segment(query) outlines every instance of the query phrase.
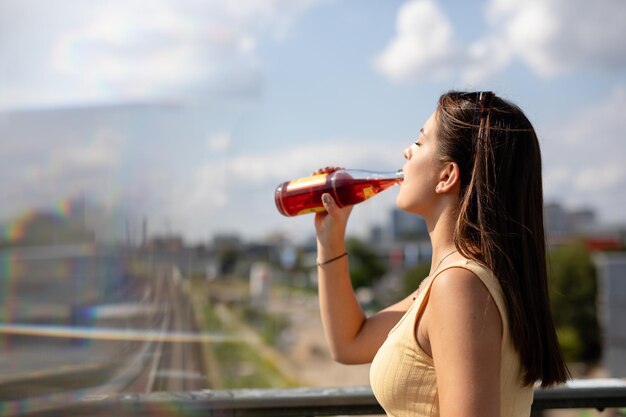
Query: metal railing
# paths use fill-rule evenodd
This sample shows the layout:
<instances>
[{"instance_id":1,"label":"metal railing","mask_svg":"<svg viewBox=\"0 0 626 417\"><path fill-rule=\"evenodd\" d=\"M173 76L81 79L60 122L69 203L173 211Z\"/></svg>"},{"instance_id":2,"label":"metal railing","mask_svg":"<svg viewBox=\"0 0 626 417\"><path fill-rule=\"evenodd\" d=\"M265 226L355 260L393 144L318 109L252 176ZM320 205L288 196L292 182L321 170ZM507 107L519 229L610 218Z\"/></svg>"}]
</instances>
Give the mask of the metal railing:
<instances>
[{"instance_id":1,"label":"metal railing","mask_svg":"<svg viewBox=\"0 0 626 417\"><path fill-rule=\"evenodd\" d=\"M360 415L385 414L368 387L346 387L342 388L247 389L227 390L204 390L191 392L86 396L75 404L64 408L64 415L83 416L114 416L119 417L134 416L201 416L206 417L221 416L289 417L312 416ZM533 411L549 409L598 409L626 407L626 380L618 379L571 380L567 385L546 389L535 389ZM37 416L58 416L59 408L55 410L41 411Z\"/></svg>"}]
</instances>

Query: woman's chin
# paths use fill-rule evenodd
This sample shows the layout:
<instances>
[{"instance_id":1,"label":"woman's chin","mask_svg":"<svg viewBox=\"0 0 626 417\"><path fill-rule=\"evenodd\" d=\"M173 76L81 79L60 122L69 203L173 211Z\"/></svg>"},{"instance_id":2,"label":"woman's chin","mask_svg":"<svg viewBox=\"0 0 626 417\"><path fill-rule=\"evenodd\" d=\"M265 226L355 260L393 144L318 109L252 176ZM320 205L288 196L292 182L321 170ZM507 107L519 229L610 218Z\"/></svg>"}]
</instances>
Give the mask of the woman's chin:
<instances>
[{"instance_id":1,"label":"woman's chin","mask_svg":"<svg viewBox=\"0 0 626 417\"><path fill-rule=\"evenodd\" d=\"M417 215L422 215L421 211L418 208L415 201L408 201L404 199L399 195L396 199L396 207L401 210L406 212L409 213Z\"/></svg>"},{"instance_id":2,"label":"woman's chin","mask_svg":"<svg viewBox=\"0 0 626 417\"><path fill-rule=\"evenodd\" d=\"M396 199L396 206L398 209L406 211L406 210L408 207L403 200L399 194L398 197Z\"/></svg>"}]
</instances>

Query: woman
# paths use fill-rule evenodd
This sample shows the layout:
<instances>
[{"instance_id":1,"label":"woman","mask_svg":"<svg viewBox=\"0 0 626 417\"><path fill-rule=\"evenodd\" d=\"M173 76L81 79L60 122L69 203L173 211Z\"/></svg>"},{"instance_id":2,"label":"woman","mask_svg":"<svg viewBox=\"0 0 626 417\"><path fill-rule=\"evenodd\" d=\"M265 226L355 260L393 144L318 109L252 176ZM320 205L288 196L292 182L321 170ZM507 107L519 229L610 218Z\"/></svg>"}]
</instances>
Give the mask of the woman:
<instances>
[{"instance_id":1,"label":"woman","mask_svg":"<svg viewBox=\"0 0 626 417\"><path fill-rule=\"evenodd\" d=\"M350 281L344 238L351 207L339 208L327 193L322 197L326 211L315 216L318 250L319 300L326 337L334 359L343 363L371 363L370 378L373 391L386 412L393 416L507 416L529 416L536 381L544 387L564 382L569 376L558 344L550 311L547 289L540 148L533 127L519 108L489 92L475 93L450 92L440 97L437 108L420 130L419 138L405 150L404 179L395 202L399 208L423 217L428 228L433 250L430 273L417 290L401 301L369 317L365 316L355 297Z\"/></svg>"}]
</instances>

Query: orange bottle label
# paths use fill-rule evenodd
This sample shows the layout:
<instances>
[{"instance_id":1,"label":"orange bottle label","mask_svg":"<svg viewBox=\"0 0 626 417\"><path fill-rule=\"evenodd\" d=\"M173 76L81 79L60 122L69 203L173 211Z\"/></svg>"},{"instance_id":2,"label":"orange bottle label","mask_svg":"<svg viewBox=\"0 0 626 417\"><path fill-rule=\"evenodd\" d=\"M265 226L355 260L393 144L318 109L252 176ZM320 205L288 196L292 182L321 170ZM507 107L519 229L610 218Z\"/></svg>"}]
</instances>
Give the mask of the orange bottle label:
<instances>
[{"instance_id":1,"label":"orange bottle label","mask_svg":"<svg viewBox=\"0 0 626 417\"><path fill-rule=\"evenodd\" d=\"M366 199L368 199L374 196L376 193L373 187L371 186L366 186L362 191L365 198Z\"/></svg>"},{"instance_id":2,"label":"orange bottle label","mask_svg":"<svg viewBox=\"0 0 626 417\"><path fill-rule=\"evenodd\" d=\"M328 174L319 174L290 181L286 187L286 191L292 191L304 188L309 188L325 184L328 176Z\"/></svg>"},{"instance_id":3,"label":"orange bottle label","mask_svg":"<svg viewBox=\"0 0 626 417\"><path fill-rule=\"evenodd\" d=\"M307 214L310 213L323 212L327 211L323 208L325 207L312 207L314 208L310 208L302 210L297 213L297 215Z\"/></svg>"}]
</instances>

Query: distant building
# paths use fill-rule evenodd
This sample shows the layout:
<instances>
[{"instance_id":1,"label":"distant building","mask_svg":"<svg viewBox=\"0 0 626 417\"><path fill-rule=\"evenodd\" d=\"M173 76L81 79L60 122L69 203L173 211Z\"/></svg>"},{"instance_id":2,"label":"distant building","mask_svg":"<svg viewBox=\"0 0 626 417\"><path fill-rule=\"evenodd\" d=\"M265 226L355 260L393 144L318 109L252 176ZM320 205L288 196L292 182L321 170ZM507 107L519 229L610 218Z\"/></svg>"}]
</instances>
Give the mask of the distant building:
<instances>
[{"instance_id":1,"label":"distant building","mask_svg":"<svg viewBox=\"0 0 626 417\"><path fill-rule=\"evenodd\" d=\"M588 250L593 252L597 251L620 250L626 246L626 225L613 225L599 224L594 210L588 209L569 210L558 203L550 203L545 205L544 212L546 238L549 246L565 244L569 243L574 239L583 241Z\"/></svg>"},{"instance_id":2,"label":"distant building","mask_svg":"<svg viewBox=\"0 0 626 417\"><path fill-rule=\"evenodd\" d=\"M570 223L572 227L575 232L591 229L596 227L597 223L597 219L595 211L591 209L580 209L569 212Z\"/></svg>"},{"instance_id":3,"label":"distant building","mask_svg":"<svg viewBox=\"0 0 626 417\"><path fill-rule=\"evenodd\" d=\"M427 227L423 218L396 208L391 211L392 223L392 237L394 241L422 240L429 238Z\"/></svg>"},{"instance_id":4,"label":"distant building","mask_svg":"<svg viewBox=\"0 0 626 417\"><path fill-rule=\"evenodd\" d=\"M425 221L422 217L395 208L390 212L391 220L390 232L391 242L383 248L388 259L388 263L391 270L397 271L412 267L422 262L429 262L432 254L430 239ZM377 232L382 236L383 232Z\"/></svg>"},{"instance_id":5,"label":"distant building","mask_svg":"<svg viewBox=\"0 0 626 417\"><path fill-rule=\"evenodd\" d=\"M598 320L601 328L603 343L603 365L612 377L626 377L626 322L624 318L626 314L626 252L602 252L594 255L594 259L598 272Z\"/></svg>"},{"instance_id":6,"label":"distant building","mask_svg":"<svg viewBox=\"0 0 626 417\"><path fill-rule=\"evenodd\" d=\"M568 211L559 203L549 203L544 206L544 224L547 240L549 244L556 244L568 239L573 235L573 229L572 220Z\"/></svg>"},{"instance_id":7,"label":"distant building","mask_svg":"<svg viewBox=\"0 0 626 417\"><path fill-rule=\"evenodd\" d=\"M385 238L385 232L382 226L378 225L371 227L369 234L369 241L373 243L380 242L382 242Z\"/></svg>"},{"instance_id":8,"label":"distant building","mask_svg":"<svg viewBox=\"0 0 626 417\"><path fill-rule=\"evenodd\" d=\"M156 252L167 252L174 253L181 252L185 247L183 239L181 236L164 236L162 237L156 236L147 240L143 248L149 250Z\"/></svg>"},{"instance_id":9,"label":"distant building","mask_svg":"<svg viewBox=\"0 0 626 417\"><path fill-rule=\"evenodd\" d=\"M216 247L241 247L243 243L241 237L236 234L218 234L213 237L213 245Z\"/></svg>"}]
</instances>

